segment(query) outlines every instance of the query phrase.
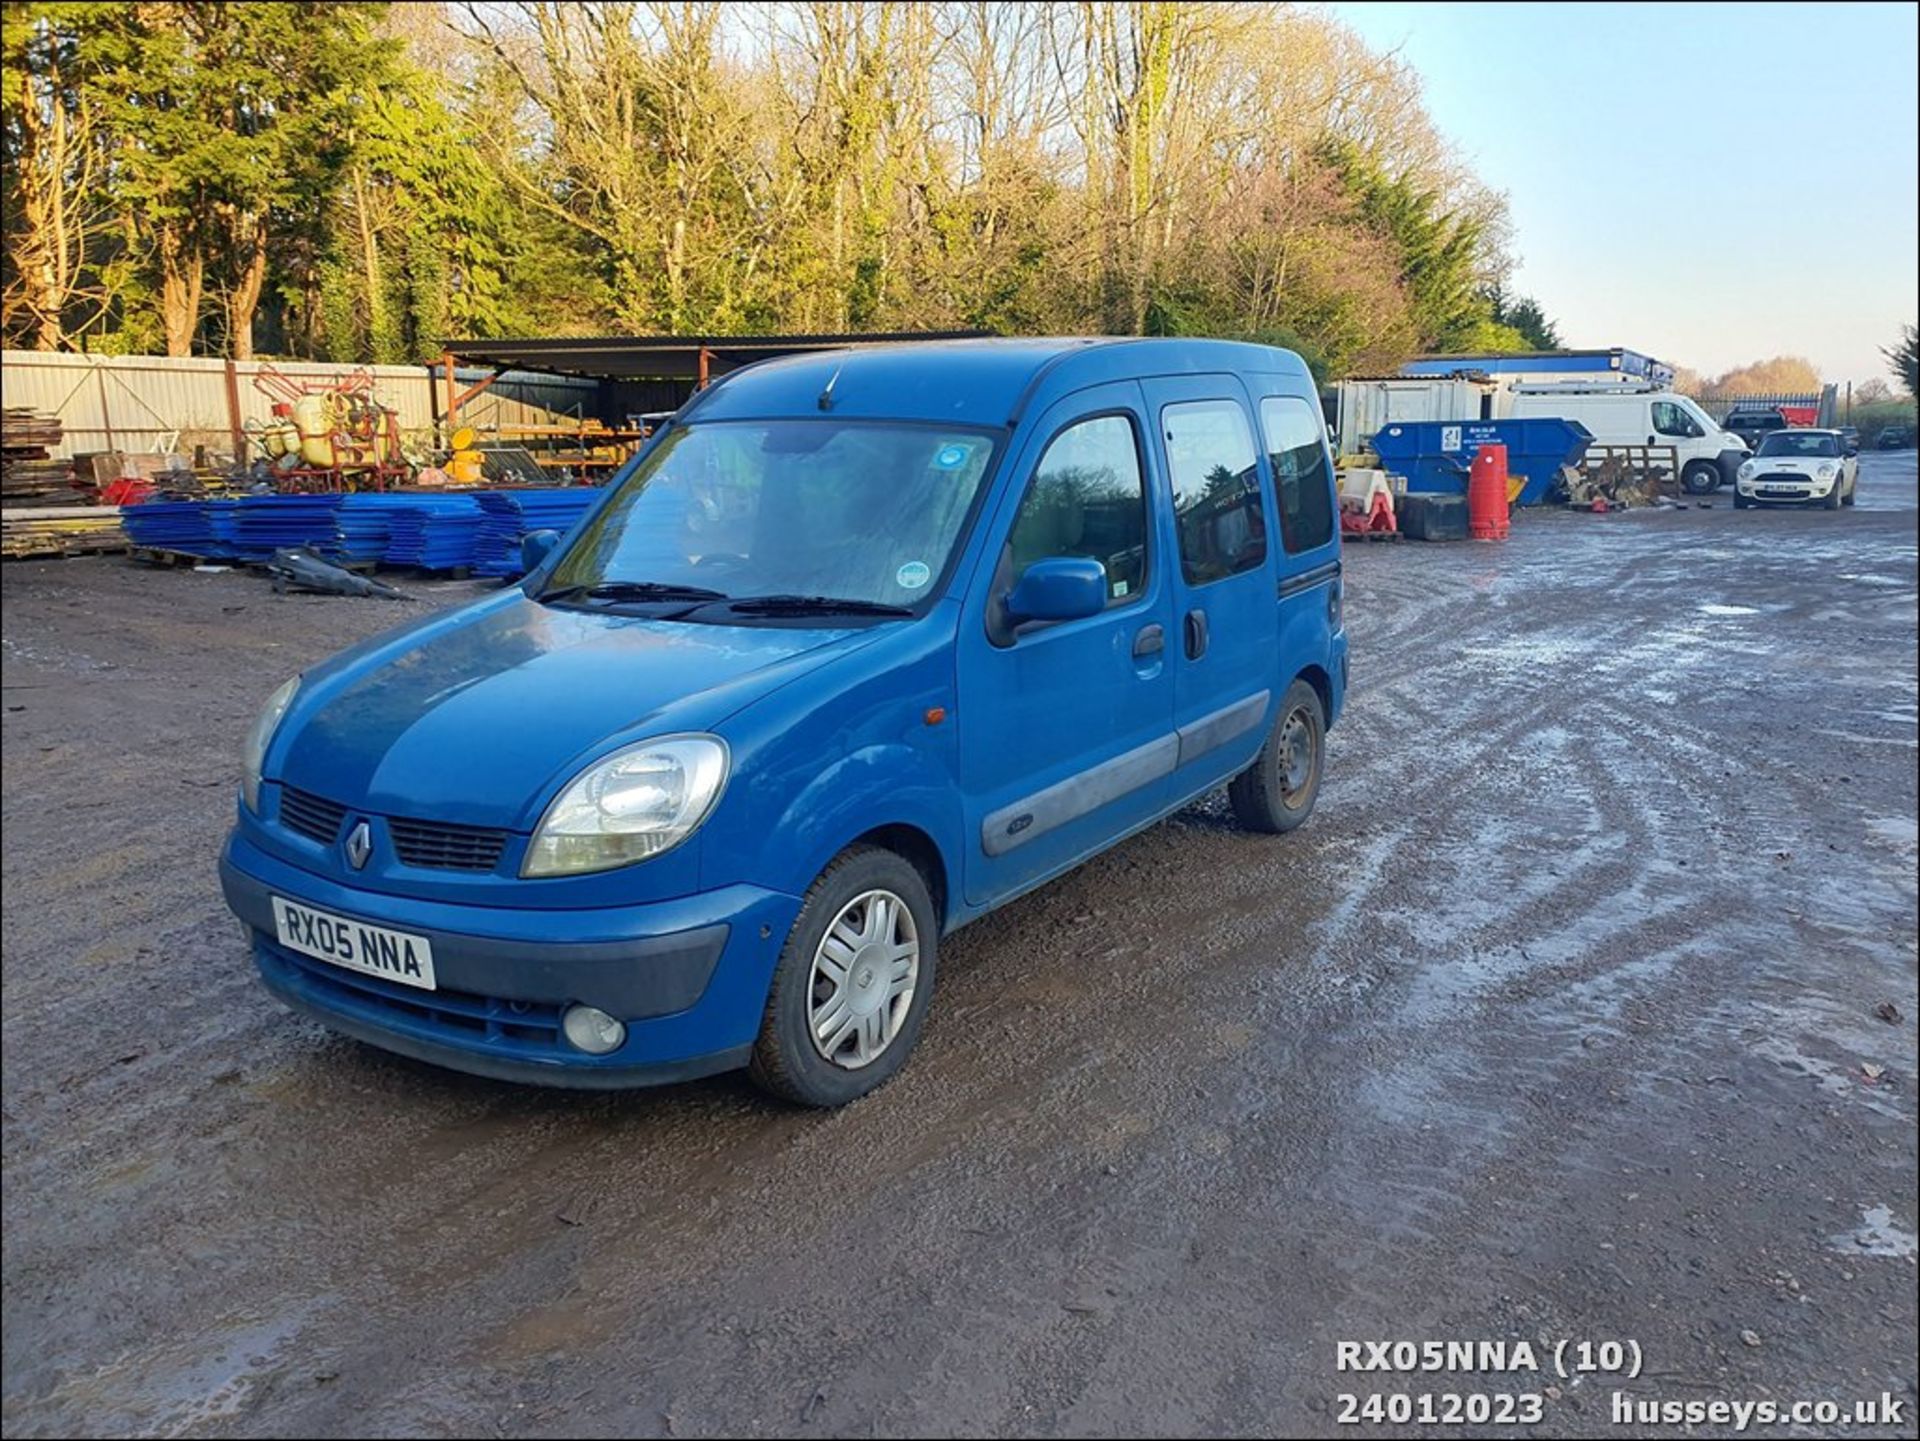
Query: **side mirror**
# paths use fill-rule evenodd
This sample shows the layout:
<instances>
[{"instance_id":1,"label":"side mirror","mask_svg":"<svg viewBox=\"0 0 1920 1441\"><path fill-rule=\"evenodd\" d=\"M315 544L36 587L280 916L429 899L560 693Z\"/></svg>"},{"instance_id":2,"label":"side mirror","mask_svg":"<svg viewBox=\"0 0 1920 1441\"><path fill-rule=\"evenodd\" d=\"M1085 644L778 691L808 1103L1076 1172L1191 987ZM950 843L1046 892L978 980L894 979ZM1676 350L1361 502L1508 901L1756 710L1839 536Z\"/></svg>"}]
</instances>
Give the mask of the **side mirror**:
<instances>
[{"instance_id":1,"label":"side mirror","mask_svg":"<svg viewBox=\"0 0 1920 1441\"><path fill-rule=\"evenodd\" d=\"M1016 624L1031 621L1061 622L1093 616L1106 609L1109 585L1103 564L1086 557L1051 557L1034 562L1027 568L1007 598L1006 607L1010 619Z\"/></svg>"},{"instance_id":2,"label":"side mirror","mask_svg":"<svg viewBox=\"0 0 1920 1441\"><path fill-rule=\"evenodd\" d=\"M521 558L523 570L529 573L538 568L552 552L560 540L559 532L552 529L541 529L526 533L521 542Z\"/></svg>"}]
</instances>

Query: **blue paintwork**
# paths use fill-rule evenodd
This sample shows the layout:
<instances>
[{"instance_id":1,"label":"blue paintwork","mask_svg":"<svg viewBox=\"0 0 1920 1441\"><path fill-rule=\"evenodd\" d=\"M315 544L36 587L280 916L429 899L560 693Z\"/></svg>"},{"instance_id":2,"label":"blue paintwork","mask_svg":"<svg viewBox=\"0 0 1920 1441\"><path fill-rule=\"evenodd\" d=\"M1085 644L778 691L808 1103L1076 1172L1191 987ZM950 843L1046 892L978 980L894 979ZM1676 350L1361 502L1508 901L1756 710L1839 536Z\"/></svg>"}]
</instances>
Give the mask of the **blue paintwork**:
<instances>
[{"instance_id":1,"label":"blue paintwork","mask_svg":"<svg viewBox=\"0 0 1920 1441\"><path fill-rule=\"evenodd\" d=\"M812 880L847 844L885 828L927 866L949 930L1080 862L1228 778L1251 761L1291 680L1305 675L1323 691L1330 722L1340 715L1347 644L1336 618L1339 541L1293 556L1281 547L1258 401L1279 394L1318 405L1311 375L1291 352L1223 341L1062 340L946 342L790 357L737 371L688 403L673 424L819 414L823 391L836 418L933 420L987 428L1005 439L944 583L912 619L803 625L706 624L556 608L530 598L588 520L585 516L523 584L370 640L311 670L267 750L259 816L241 806L225 857L232 875L298 901L383 925L527 942L597 942L669 935L724 921L730 934L705 995L687 1011L635 1022L619 1052L575 1065L669 1070L752 1042L781 945ZM1093 414L1123 414L1134 426L1152 506L1147 581L1126 603L991 644L987 618L994 571L1027 481L1047 442L1064 427ZM650 861L598 874L524 881L517 873L532 830L559 790L593 760L637 739L709 731L727 742L732 771L708 820L686 843ZM1255 444L1270 541L1261 567L1191 589L1181 576L1159 407L1185 399L1226 400L1242 409ZM1177 726L1264 695L1261 723L1002 855L986 856L981 821L998 808L1169 739ZM362 813L502 829L510 834L498 867L482 873L408 867L380 837L364 869L278 823L283 786L310 791ZM1192 608L1208 613L1208 653L1187 659L1181 617ZM1142 650L1142 630L1161 626L1165 645ZM395 1011L394 1035L418 1025Z\"/></svg>"},{"instance_id":2,"label":"blue paintwork","mask_svg":"<svg viewBox=\"0 0 1920 1441\"><path fill-rule=\"evenodd\" d=\"M1398 422L1382 427L1371 442L1385 469L1408 478L1408 490L1465 495L1472 459L1481 444L1498 443L1508 447L1508 475L1528 477L1516 500L1523 506L1545 501L1562 465L1578 466L1593 438L1587 428L1578 421L1549 417L1491 421Z\"/></svg>"}]
</instances>

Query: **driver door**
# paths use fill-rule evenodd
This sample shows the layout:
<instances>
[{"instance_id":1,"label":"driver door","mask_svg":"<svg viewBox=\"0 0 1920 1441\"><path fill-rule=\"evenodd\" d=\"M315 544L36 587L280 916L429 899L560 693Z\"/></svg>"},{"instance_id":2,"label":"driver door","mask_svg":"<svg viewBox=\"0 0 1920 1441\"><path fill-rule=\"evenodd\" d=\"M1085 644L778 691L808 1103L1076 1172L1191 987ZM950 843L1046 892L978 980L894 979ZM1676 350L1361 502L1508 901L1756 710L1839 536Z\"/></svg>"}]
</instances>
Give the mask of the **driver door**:
<instances>
[{"instance_id":1,"label":"driver door","mask_svg":"<svg viewBox=\"0 0 1920 1441\"><path fill-rule=\"evenodd\" d=\"M973 587L960 621L957 654L961 764L966 844L964 887L970 905L990 904L1043 881L1155 817L1164 804L1178 745L1173 735L1172 600L1155 524L1157 485L1145 441L1150 432L1137 383L1095 387L1065 398L1040 417L992 523L986 552L989 583ZM1052 624L1014 625L1005 614L1004 599L1029 564L1055 556L1092 557L1107 572L1108 604L1100 614Z\"/></svg>"}]
</instances>

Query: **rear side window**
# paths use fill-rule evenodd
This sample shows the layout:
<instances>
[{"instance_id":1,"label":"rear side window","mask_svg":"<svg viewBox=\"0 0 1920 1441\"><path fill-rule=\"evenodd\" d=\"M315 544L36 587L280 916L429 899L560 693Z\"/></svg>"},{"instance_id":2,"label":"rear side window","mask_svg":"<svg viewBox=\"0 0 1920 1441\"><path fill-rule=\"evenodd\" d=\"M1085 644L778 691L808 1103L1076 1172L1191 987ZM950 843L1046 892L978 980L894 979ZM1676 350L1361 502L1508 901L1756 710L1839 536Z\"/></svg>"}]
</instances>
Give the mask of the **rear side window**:
<instances>
[{"instance_id":1,"label":"rear side window","mask_svg":"<svg viewBox=\"0 0 1920 1441\"><path fill-rule=\"evenodd\" d=\"M1295 397L1268 397L1261 401L1261 417L1274 478L1284 547L1291 554L1326 546L1334 536L1334 510L1323 429L1313 409Z\"/></svg>"},{"instance_id":2,"label":"rear side window","mask_svg":"<svg viewBox=\"0 0 1920 1441\"><path fill-rule=\"evenodd\" d=\"M1189 584L1205 584L1260 566L1266 557L1266 530L1254 443L1241 405L1227 399L1171 404L1161 412L1175 506L1183 574Z\"/></svg>"},{"instance_id":3,"label":"rear side window","mask_svg":"<svg viewBox=\"0 0 1920 1441\"><path fill-rule=\"evenodd\" d=\"M1011 568L1009 582L1016 581L1034 561L1054 557L1084 557L1100 561L1107 573L1109 607L1141 593L1146 577L1146 503L1137 438L1132 423L1122 415L1106 415L1078 422L1054 437L1042 456L1010 532Z\"/></svg>"}]
</instances>

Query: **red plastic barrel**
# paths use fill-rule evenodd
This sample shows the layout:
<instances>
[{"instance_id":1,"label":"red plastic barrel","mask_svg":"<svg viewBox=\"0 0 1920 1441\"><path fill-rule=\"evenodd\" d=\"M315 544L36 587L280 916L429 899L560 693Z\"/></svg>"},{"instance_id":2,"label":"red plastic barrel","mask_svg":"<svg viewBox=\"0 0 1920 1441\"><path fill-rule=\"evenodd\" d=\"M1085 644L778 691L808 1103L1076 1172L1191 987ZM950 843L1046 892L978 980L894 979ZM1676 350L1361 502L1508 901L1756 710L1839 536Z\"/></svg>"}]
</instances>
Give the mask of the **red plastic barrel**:
<instances>
[{"instance_id":1,"label":"red plastic barrel","mask_svg":"<svg viewBox=\"0 0 1920 1441\"><path fill-rule=\"evenodd\" d=\"M1467 498L1468 504L1469 533L1473 538L1483 540L1502 540L1508 537L1510 527L1509 520L1507 450L1503 443L1487 443L1478 448L1470 469Z\"/></svg>"}]
</instances>

